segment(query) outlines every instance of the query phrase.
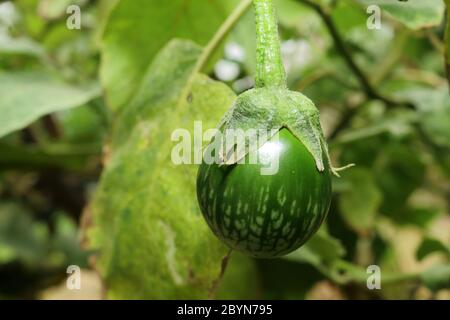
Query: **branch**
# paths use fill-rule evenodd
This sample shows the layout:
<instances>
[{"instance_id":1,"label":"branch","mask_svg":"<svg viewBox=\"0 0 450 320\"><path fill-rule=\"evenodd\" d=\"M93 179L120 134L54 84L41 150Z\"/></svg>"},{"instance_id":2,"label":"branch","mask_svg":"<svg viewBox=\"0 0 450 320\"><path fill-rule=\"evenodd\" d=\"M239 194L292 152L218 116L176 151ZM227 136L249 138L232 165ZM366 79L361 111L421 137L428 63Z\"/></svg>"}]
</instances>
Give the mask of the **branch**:
<instances>
[{"instance_id":1,"label":"branch","mask_svg":"<svg viewBox=\"0 0 450 320\"><path fill-rule=\"evenodd\" d=\"M358 107L349 108L347 107L344 112L339 122L333 129L330 134L329 133L328 139L332 140L337 137L338 134L349 125L350 122L356 114L357 112Z\"/></svg>"},{"instance_id":2,"label":"branch","mask_svg":"<svg viewBox=\"0 0 450 320\"><path fill-rule=\"evenodd\" d=\"M193 69L187 81L187 84L184 89L180 96L179 102L181 101L185 101L189 95L191 88L192 83L199 72L201 72L215 51L223 40L228 34L239 20L244 14L250 6L252 4L252 0L242 0L235 8L231 14L229 15L206 45L193 68Z\"/></svg>"},{"instance_id":3,"label":"branch","mask_svg":"<svg viewBox=\"0 0 450 320\"><path fill-rule=\"evenodd\" d=\"M62 135L61 128L58 123L54 116L51 114L49 114L44 116L41 120L44 127L47 132L51 138L55 139L59 139Z\"/></svg>"},{"instance_id":4,"label":"branch","mask_svg":"<svg viewBox=\"0 0 450 320\"><path fill-rule=\"evenodd\" d=\"M402 106L413 109L415 108L410 102L401 102L393 100L380 94L374 86L370 82L368 78L354 60L350 52L345 44L342 36L339 32L332 19L330 14L320 5L310 0L297 0L300 2L308 6L316 12L321 17L327 28L334 42L337 49L341 54L349 68L355 76L367 97L372 100L379 100L385 103L389 106Z\"/></svg>"},{"instance_id":5,"label":"branch","mask_svg":"<svg viewBox=\"0 0 450 320\"><path fill-rule=\"evenodd\" d=\"M194 71L193 74L200 72L206 64L211 56L217 48L221 42L228 34L235 25L250 6L253 0L242 0L236 7L234 10L227 18L204 48L202 53L194 67Z\"/></svg>"},{"instance_id":6,"label":"branch","mask_svg":"<svg viewBox=\"0 0 450 320\"><path fill-rule=\"evenodd\" d=\"M346 284L353 283L366 284L368 276L367 271L362 267L358 266L346 261L347 260L338 259L334 264L334 269L332 273L338 273L330 279L341 285ZM420 281L421 273L385 273L381 278L382 284L385 285L401 282L408 281Z\"/></svg>"},{"instance_id":7,"label":"branch","mask_svg":"<svg viewBox=\"0 0 450 320\"><path fill-rule=\"evenodd\" d=\"M366 93L370 97L378 96L375 91L360 68L356 64L353 60L350 53L344 43L344 42L331 17L320 5L309 0L299 0L303 3L311 8L316 11L319 16L321 17L334 41L336 47L341 53L348 66L352 71L355 75Z\"/></svg>"},{"instance_id":8,"label":"branch","mask_svg":"<svg viewBox=\"0 0 450 320\"><path fill-rule=\"evenodd\" d=\"M339 32L332 19L330 14L320 5L310 0L297 0L300 2L316 11L319 16L321 17L333 39L336 47L341 54L350 69L356 77L369 100L379 100L383 102L389 107L405 107L413 110L417 110L417 106L413 103L408 101L395 101L380 94L377 90L370 82L368 78L354 60L351 53L347 48L345 44L342 36ZM415 126L420 139L428 146L430 150L435 156L439 164L444 168L447 167L442 159L442 154L449 151L444 147L440 146L430 140L420 125L416 124ZM350 122L357 113L357 107L347 110L337 125L332 132L329 138L335 138Z\"/></svg>"}]
</instances>

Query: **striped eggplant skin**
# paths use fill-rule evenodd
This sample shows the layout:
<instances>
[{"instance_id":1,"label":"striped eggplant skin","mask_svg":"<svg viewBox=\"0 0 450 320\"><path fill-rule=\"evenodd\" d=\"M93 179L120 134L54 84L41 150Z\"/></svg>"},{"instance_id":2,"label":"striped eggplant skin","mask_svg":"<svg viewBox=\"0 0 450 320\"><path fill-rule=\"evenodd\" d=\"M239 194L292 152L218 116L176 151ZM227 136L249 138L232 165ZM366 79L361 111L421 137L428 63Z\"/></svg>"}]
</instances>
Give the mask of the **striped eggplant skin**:
<instances>
[{"instance_id":1,"label":"striped eggplant skin","mask_svg":"<svg viewBox=\"0 0 450 320\"><path fill-rule=\"evenodd\" d=\"M261 175L260 167L264 164L248 164L248 154L245 163L223 166L202 163L199 169L197 180L197 197L203 216L216 236L231 248L257 258L275 258L289 253L297 249L313 235L327 216L331 200L331 175L328 161L323 172L318 171L313 157L300 140L293 136L288 129L284 128L279 131L277 142L270 140L256 152L270 152L279 157L279 168L275 175ZM267 143L276 143L277 148L265 148Z\"/></svg>"}]
</instances>

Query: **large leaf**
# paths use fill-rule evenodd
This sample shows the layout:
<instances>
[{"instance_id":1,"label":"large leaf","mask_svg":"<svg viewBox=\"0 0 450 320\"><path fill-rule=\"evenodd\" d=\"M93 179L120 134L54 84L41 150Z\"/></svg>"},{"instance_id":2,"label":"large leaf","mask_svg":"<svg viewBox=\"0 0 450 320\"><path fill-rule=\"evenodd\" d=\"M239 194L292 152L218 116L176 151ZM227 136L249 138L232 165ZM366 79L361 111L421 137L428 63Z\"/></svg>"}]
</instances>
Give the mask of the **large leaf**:
<instances>
[{"instance_id":1,"label":"large leaf","mask_svg":"<svg viewBox=\"0 0 450 320\"><path fill-rule=\"evenodd\" d=\"M195 187L197 165L174 165L171 160L171 150L175 143L171 141L171 133L178 128L187 128L192 134L193 120L202 120L203 129L214 128L223 114L233 102L235 95L229 88L202 75L192 75L194 65L202 49L189 41L173 40L158 54L144 78L143 84L136 97L116 119L112 142L111 154L92 205L94 227L89 234L92 247L101 249L97 268L105 279L109 298L206 298L212 293L222 272L222 263L228 251L213 235L204 221L197 205Z\"/></svg>"},{"instance_id":2,"label":"large leaf","mask_svg":"<svg viewBox=\"0 0 450 320\"><path fill-rule=\"evenodd\" d=\"M412 29L417 29L439 25L442 21L444 13L444 4L442 0L419 0L403 1L381 0L360 0L361 3L367 6L372 5L377 5L390 15L390 16Z\"/></svg>"},{"instance_id":3,"label":"large leaf","mask_svg":"<svg viewBox=\"0 0 450 320\"><path fill-rule=\"evenodd\" d=\"M94 84L82 88L74 87L55 79L48 75L42 72L23 72L19 73L0 73L0 137L14 131L25 127L43 115L57 111L74 107L80 106L84 104L100 94L98 86Z\"/></svg>"},{"instance_id":4,"label":"large leaf","mask_svg":"<svg viewBox=\"0 0 450 320\"><path fill-rule=\"evenodd\" d=\"M163 47L171 38L175 37L194 40L197 44L205 44L219 27L237 0L222 0L172 0L168 1L152 0L121 0L112 11L105 29L102 50L102 64L100 72L103 86L105 87L107 98L110 106L113 110L117 110L127 102L138 87L150 63L159 49Z\"/></svg>"}]
</instances>

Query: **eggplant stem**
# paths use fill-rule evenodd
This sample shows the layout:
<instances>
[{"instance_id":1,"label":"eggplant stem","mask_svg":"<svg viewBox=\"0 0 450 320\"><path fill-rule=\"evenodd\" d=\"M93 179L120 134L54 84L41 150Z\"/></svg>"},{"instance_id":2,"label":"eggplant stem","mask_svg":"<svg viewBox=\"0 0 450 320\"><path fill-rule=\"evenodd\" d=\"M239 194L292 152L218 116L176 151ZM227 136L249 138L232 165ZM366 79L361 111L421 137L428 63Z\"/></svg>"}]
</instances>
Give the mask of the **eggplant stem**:
<instances>
[{"instance_id":1,"label":"eggplant stem","mask_svg":"<svg viewBox=\"0 0 450 320\"><path fill-rule=\"evenodd\" d=\"M256 69L255 86L259 88L266 87L286 88L286 73L282 62L277 20L272 0L253 0L255 12L256 34L256 59L257 57Z\"/></svg>"}]
</instances>

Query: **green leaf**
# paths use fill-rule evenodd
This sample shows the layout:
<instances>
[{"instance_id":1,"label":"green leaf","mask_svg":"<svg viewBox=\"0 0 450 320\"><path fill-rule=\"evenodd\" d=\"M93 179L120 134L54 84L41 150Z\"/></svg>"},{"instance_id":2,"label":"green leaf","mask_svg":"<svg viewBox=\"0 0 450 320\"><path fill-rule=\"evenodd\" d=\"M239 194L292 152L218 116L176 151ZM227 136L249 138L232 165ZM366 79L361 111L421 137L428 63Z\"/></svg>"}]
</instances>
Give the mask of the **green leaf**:
<instances>
[{"instance_id":1,"label":"green leaf","mask_svg":"<svg viewBox=\"0 0 450 320\"><path fill-rule=\"evenodd\" d=\"M88 267L88 252L81 250L79 241L77 225L67 216L60 213L56 217L54 223L54 233L52 239L51 245L53 252L57 253L56 257L59 258L53 260L60 260L61 265L65 268L67 264L73 265L77 265L81 267Z\"/></svg>"},{"instance_id":2,"label":"green leaf","mask_svg":"<svg viewBox=\"0 0 450 320\"><path fill-rule=\"evenodd\" d=\"M337 137L334 143L339 144L345 144L377 136L385 133L389 133L392 135L401 135L411 130L411 125L417 121L418 115L413 112L406 111L396 114L390 114L378 120L373 124L365 125L359 128L347 129Z\"/></svg>"},{"instance_id":3,"label":"green leaf","mask_svg":"<svg viewBox=\"0 0 450 320\"><path fill-rule=\"evenodd\" d=\"M305 23L305 18L310 20L315 18L315 16L308 13L310 13L309 9L302 5L301 1L291 0L275 0L275 6L279 21L280 25L287 28L300 28L303 23Z\"/></svg>"},{"instance_id":4,"label":"green leaf","mask_svg":"<svg viewBox=\"0 0 450 320\"><path fill-rule=\"evenodd\" d=\"M57 19L63 17L66 13L67 8L71 5L83 6L88 1L84 0L41 0L38 7L39 15L45 19L50 20Z\"/></svg>"},{"instance_id":5,"label":"green leaf","mask_svg":"<svg viewBox=\"0 0 450 320\"><path fill-rule=\"evenodd\" d=\"M7 54L10 55L22 55L38 57L44 57L45 51L40 44L27 37L13 37L8 33L0 29L0 53L2 56Z\"/></svg>"},{"instance_id":6,"label":"green leaf","mask_svg":"<svg viewBox=\"0 0 450 320\"><path fill-rule=\"evenodd\" d=\"M284 257L284 259L310 264L317 267L325 263L330 263L337 259L338 259L345 255L345 249L342 245L339 240L326 233L321 229L318 233L311 238L304 246L298 249L292 253Z\"/></svg>"},{"instance_id":7,"label":"green leaf","mask_svg":"<svg viewBox=\"0 0 450 320\"><path fill-rule=\"evenodd\" d=\"M450 265L437 265L432 267L421 274L421 278L425 285L431 290L435 292L442 289L450 289Z\"/></svg>"},{"instance_id":8,"label":"green leaf","mask_svg":"<svg viewBox=\"0 0 450 320\"><path fill-rule=\"evenodd\" d=\"M378 188L370 171L362 168L353 168L350 170L346 171L342 174L342 178L347 180L351 183L352 187L348 190L342 193L339 202L340 212L344 220L350 227L356 231L364 232L372 228L375 218L382 200L382 196Z\"/></svg>"},{"instance_id":9,"label":"green leaf","mask_svg":"<svg viewBox=\"0 0 450 320\"><path fill-rule=\"evenodd\" d=\"M334 22L337 27L343 34L347 34L356 28L361 28L362 27L367 30L366 23L367 19L367 15L363 9L359 6L355 6L354 3L346 1L339 1L333 9L332 13L332 18Z\"/></svg>"},{"instance_id":10,"label":"green leaf","mask_svg":"<svg viewBox=\"0 0 450 320\"><path fill-rule=\"evenodd\" d=\"M30 265L34 265L40 262L42 258L47 255L49 236L47 226L40 222L35 222L27 211L22 205L14 203L3 203L0 203L0 264L9 262L15 260L19 260Z\"/></svg>"},{"instance_id":11,"label":"green leaf","mask_svg":"<svg viewBox=\"0 0 450 320\"><path fill-rule=\"evenodd\" d=\"M418 261L422 260L427 256L432 253L438 252L442 252L445 253L450 256L450 249L446 246L440 241L435 239L427 238L425 238L420 245L416 252L416 254Z\"/></svg>"},{"instance_id":12,"label":"green leaf","mask_svg":"<svg viewBox=\"0 0 450 320\"><path fill-rule=\"evenodd\" d=\"M450 125L450 102L448 88L445 86L441 86L433 88L417 85L411 85L405 88L397 90L395 94L398 98L408 100L414 102L418 108L419 123L429 138L435 143L441 146L450 147Z\"/></svg>"},{"instance_id":13,"label":"green leaf","mask_svg":"<svg viewBox=\"0 0 450 320\"><path fill-rule=\"evenodd\" d=\"M95 84L90 84L85 87L74 87L55 79L48 75L42 72L23 72L19 73L0 73L0 137L25 127L40 117L53 112L65 109L76 107L84 104L100 94L99 87Z\"/></svg>"},{"instance_id":14,"label":"green leaf","mask_svg":"<svg viewBox=\"0 0 450 320\"><path fill-rule=\"evenodd\" d=\"M201 52L201 48L188 41L172 40L157 56L144 77L143 84L138 94L116 119L112 141L111 154L92 204L94 226L88 233L92 248L101 250L97 268L105 280L110 298L206 298L212 294L222 271L222 261L226 258L228 249L215 238L205 222L197 205L195 181L197 170L195 165L175 165L171 160L171 149L176 145L171 140L171 133L178 128L186 128L192 134L194 120L202 120L203 129L214 128L222 115L230 106L235 98L234 93L222 83L213 81L203 75L192 75L193 67Z\"/></svg>"},{"instance_id":15,"label":"green leaf","mask_svg":"<svg viewBox=\"0 0 450 320\"><path fill-rule=\"evenodd\" d=\"M56 114L57 120L63 134L62 140L72 143L101 143L107 128L108 115L103 113L108 109L102 104L98 105L87 105L80 107L61 111Z\"/></svg>"},{"instance_id":16,"label":"green leaf","mask_svg":"<svg viewBox=\"0 0 450 320\"><path fill-rule=\"evenodd\" d=\"M297 250L283 257L283 259L290 261L309 264L322 274L337 282L341 280L341 276L336 266L342 262L341 258L346 254L346 250L338 239L332 237L322 228L303 246Z\"/></svg>"},{"instance_id":17,"label":"green leaf","mask_svg":"<svg viewBox=\"0 0 450 320\"><path fill-rule=\"evenodd\" d=\"M400 211L400 214L395 217L396 223L400 224L404 223L405 224L410 224L415 225L423 229L425 229L439 214L439 210L436 208L428 208L416 207L410 208L412 207L405 206L403 210Z\"/></svg>"},{"instance_id":18,"label":"green leaf","mask_svg":"<svg viewBox=\"0 0 450 320\"><path fill-rule=\"evenodd\" d=\"M379 0L360 0L361 3L366 6L373 5L377 5L390 15L390 16L412 29L418 29L435 26L439 25L442 21L444 12L444 5L442 0L429 0L423 1L419 0L405 1Z\"/></svg>"},{"instance_id":19,"label":"green leaf","mask_svg":"<svg viewBox=\"0 0 450 320\"><path fill-rule=\"evenodd\" d=\"M151 0L121 0L112 11L105 29L102 50L102 64L100 72L102 83L105 88L109 106L115 111L119 110L131 97L140 84L143 77L147 72L148 67L156 54L170 39L175 37L192 40L201 45L205 44L219 27L237 1L213 0L209 1L199 0L173 0L169 1Z\"/></svg>"},{"instance_id":20,"label":"green leaf","mask_svg":"<svg viewBox=\"0 0 450 320\"><path fill-rule=\"evenodd\" d=\"M415 146L409 145L403 142L393 143L385 145L375 166L374 171L375 179L383 194L383 199L381 211L398 222L407 222L414 217L414 212L404 209L408 198L414 191L422 185L425 173L425 165Z\"/></svg>"}]
</instances>

